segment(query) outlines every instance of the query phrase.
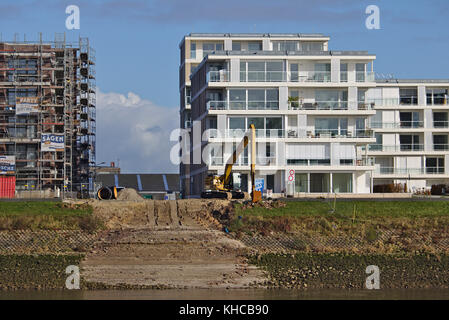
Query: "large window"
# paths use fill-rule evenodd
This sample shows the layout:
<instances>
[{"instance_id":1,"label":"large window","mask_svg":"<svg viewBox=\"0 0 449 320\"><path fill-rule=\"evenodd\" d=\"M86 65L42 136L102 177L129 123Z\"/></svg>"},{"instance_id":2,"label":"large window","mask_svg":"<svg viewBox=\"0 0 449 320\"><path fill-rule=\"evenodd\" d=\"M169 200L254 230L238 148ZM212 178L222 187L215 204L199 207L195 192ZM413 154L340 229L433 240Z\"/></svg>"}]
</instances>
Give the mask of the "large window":
<instances>
[{"instance_id":1,"label":"large window","mask_svg":"<svg viewBox=\"0 0 449 320\"><path fill-rule=\"evenodd\" d=\"M427 105L447 105L448 103L448 90L446 89L441 89L436 88L432 89L428 89L426 90L427 98Z\"/></svg>"},{"instance_id":2,"label":"large window","mask_svg":"<svg viewBox=\"0 0 449 320\"><path fill-rule=\"evenodd\" d=\"M300 193L307 193L308 191L308 177L307 173L303 173L299 174L295 174L295 192Z\"/></svg>"},{"instance_id":3,"label":"large window","mask_svg":"<svg viewBox=\"0 0 449 320\"><path fill-rule=\"evenodd\" d=\"M334 173L332 177L332 182L333 192L338 193L352 193L353 191L352 182L353 184L352 178L352 174L350 173Z\"/></svg>"},{"instance_id":4,"label":"large window","mask_svg":"<svg viewBox=\"0 0 449 320\"><path fill-rule=\"evenodd\" d=\"M209 54L215 51L222 51L223 49L223 44L221 43L203 43L203 57L204 57Z\"/></svg>"},{"instance_id":5,"label":"large window","mask_svg":"<svg viewBox=\"0 0 449 320\"><path fill-rule=\"evenodd\" d=\"M233 89L229 90L229 109L234 110L242 110L246 109L246 90L242 89Z\"/></svg>"},{"instance_id":6,"label":"large window","mask_svg":"<svg viewBox=\"0 0 449 320\"><path fill-rule=\"evenodd\" d=\"M329 63L316 63L314 67L315 68L315 72L312 80L314 81L321 82L330 82L331 80L331 64Z\"/></svg>"},{"instance_id":7,"label":"large window","mask_svg":"<svg viewBox=\"0 0 449 320\"><path fill-rule=\"evenodd\" d=\"M283 81L285 80L284 65L282 61L249 61L245 62L243 60L240 64L240 81L245 82L268 82Z\"/></svg>"},{"instance_id":8,"label":"large window","mask_svg":"<svg viewBox=\"0 0 449 320\"><path fill-rule=\"evenodd\" d=\"M407 89L403 88L405 89L400 89L400 104L403 105L417 105L418 103L418 97L417 99L418 92L417 94L417 89L413 88Z\"/></svg>"},{"instance_id":9,"label":"large window","mask_svg":"<svg viewBox=\"0 0 449 320\"><path fill-rule=\"evenodd\" d=\"M430 174L443 174L444 172L444 158L427 158L426 161L426 172Z\"/></svg>"},{"instance_id":10,"label":"large window","mask_svg":"<svg viewBox=\"0 0 449 320\"><path fill-rule=\"evenodd\" d=\"M322 51L324 50L324 46L322 42L300 42L300 50L303 51Z\"/></svg>"},{"instance_id":11,"label":"large window","mask_svg":"<svg viewBox=\"0 0 449 320\"><path fill-rule=\"evenodd\" d=\"M279 110L279 98L278 89L229 89L230 107L231 110L241 110L245 109L252 110Z\"/></svg>"},{"instance_id":12,"label":"large window","mask_svg":"<svg viewBox=\"0 0 449 320\"><path fill-rule=\"evenodd\" d=\"M254 124L256 128L257 132L256 131L257 136L274 137L282 137L282 118L280 117L229 117L229 129L232 130L236 130L236 129L245 131L249 128L250 124Z\"/></svg>"},{"instance_id":13,"label":"large window","mask_svg":"<svg viewBox=\"0 0 449 320\"><path fill-rule=\"evenodd\" d=\"M345 110L348 108L348 93L345 89L344 91L340 90L315 90L315 100L319 109L323 109L328 110L328 109Z\"/></svg>"},{"instance_id":14,"label":"large window","mask_svg":"<svg viewBox=\"0 0 449 320\"><path fill-rule=\"evenodd\" d=\"M287 40L285 41L273 41L273 51L298 51L299 49L299 41L295 41Z\"/></svg>"},{"instance_id":15,"label":"large window","mask_svg":"<svg viewBox=\"0 0 449 320\"><path fill-rule=\"evenodd\" d=\"M347 118L315 118L315 136L324 136L328 135L335 136L339 135L346 136L348 133L348 122Z\"/></svg>"}]
</instances>

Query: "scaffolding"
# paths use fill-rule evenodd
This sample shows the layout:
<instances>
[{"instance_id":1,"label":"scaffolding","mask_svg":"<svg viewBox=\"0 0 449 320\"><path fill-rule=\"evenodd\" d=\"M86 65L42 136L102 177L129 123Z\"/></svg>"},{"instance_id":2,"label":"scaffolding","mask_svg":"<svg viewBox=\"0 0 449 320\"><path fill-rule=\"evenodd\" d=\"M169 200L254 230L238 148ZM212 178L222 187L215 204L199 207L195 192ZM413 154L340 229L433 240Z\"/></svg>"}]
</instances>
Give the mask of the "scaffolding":
<instances>
[{"instance_id":1,"label":"scaffolding","mask_svg":"<svg viewBox=\"0 0 449 320\"><path fill-rule=\"evenodd\" d=\"M80 192L92 190L95 164L96 105L95 60L95 51L90 47L88 38L80 37L78 42L67 42L64 34L55 34L54 41L43 41L40 33L38 41L18 41L17 35L12 42L0 41L0 156L14 157L15 169L14 174L16 178L16 190L59 190L63 192Z\"/></svg>"}]
</instances>

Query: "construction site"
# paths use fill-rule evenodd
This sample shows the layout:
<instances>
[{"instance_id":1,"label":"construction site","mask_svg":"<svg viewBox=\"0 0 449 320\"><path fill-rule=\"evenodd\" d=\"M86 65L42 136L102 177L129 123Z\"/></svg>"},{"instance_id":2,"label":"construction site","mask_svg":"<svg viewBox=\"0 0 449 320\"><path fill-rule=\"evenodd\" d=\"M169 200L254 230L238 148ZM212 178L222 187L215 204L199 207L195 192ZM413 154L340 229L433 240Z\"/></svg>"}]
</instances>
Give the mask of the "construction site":
<instances>
[{"instance_id":1,"label":"construction site","mask_svg":"<svg viewBox=\"0 0 449 320\"><path fill-rule=\"evenodd\" d=\"M65 194L87 194L93 189L95 160L96 107L95 52L89 45L89 39L80 37L76 42L67 42L65 34L56 34L53 41L43 40L40 33L37 41L19 40L17 34L12 41L0 41L0 167L2 183L2 198L22 197L25 193L28 197L59 197Z\"/></svg>"}]
</instances>

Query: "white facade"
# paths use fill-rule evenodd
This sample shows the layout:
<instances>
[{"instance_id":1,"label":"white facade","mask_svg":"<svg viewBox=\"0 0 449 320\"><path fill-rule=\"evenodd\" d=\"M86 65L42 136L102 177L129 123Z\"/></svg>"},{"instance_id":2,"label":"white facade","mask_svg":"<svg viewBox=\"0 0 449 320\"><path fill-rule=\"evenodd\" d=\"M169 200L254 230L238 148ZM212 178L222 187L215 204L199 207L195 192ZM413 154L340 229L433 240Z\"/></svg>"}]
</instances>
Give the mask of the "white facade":
<instances>
[{"instance_id":1,"label":"white facade","mask_svg":"<svg viewBox=\"0 0 449 320\"><path fill-rule=\"evenodd\" d=\"M191 34L185 37L181 44L180 90L181 94L181 127L187 128L197 120L199 133L212 129L206 142L195 143L191 139L190 164L181 166L181 188L186 196L199 196L205 175L222 173L226 162L233 151L233 143L238 144L249 125L255 124L257 131L256 177L264 179L264 190L295 195L306 193L372 193L376 184L406 183L415 190L447 179L449 175L447 168L448 143L447 92L449 81L417 82L375 82L373 69L375 56L366 52L328 51L328 37L320 35L232 35ZM240 188L250 190L249 168L250 160L246 151L236 164L233 171L240 174ZM201 164L194 163L195 151L204 151L205 143L215 147Z\"/></svg>"}]
</instances>

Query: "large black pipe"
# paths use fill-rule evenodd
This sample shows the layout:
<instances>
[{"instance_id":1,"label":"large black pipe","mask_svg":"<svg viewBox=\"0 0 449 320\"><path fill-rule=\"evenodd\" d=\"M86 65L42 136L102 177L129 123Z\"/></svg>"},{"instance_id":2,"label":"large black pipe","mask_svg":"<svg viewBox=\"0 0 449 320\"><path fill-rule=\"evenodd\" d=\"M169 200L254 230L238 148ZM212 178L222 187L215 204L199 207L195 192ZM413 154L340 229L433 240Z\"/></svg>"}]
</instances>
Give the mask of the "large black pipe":
<instances>
[{"instance_id":1,"label":"large black pipe","mask_svg":"<svg viewBox=\"0 0 449 320\"><path fill-rule=\"evenodd\" d=\"M108 187L103 187L99 189L97 193L97 196L99 200L109 200L113 199L113 191Z\"/></svg>"}]
</instances>

